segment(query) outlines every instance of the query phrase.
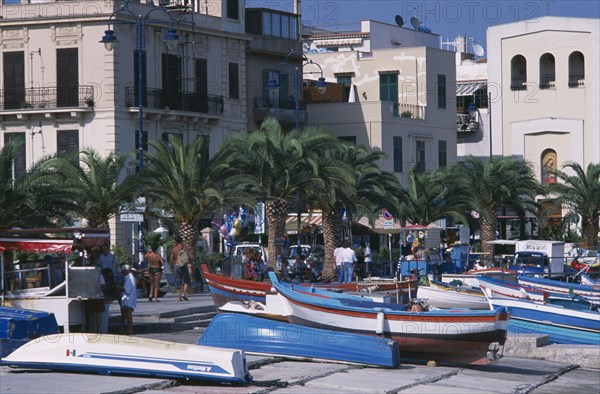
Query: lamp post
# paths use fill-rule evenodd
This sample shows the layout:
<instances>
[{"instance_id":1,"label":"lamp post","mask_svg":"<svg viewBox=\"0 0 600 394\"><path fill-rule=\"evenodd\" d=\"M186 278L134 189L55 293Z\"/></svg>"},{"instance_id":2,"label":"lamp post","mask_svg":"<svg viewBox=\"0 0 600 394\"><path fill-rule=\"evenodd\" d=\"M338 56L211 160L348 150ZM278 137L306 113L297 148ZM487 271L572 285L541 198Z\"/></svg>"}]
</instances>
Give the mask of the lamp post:
<instances>
[{"instance_id":1,"label":"lamp post","mask_svg":"<svg viewBox=\"0 0 600 394\"><path fill-rule=\"evenodd\" d=\"M288 59L293 55L300 55L302 59L302 66L308 64L317 66L320 71L320 76L317 81L316 86L319 93L323 94L327 87L323 73L322 67L318 64L306 58L304 54L300 52L291 50L285 57L284 61L274 66L274 71L281 66L291 66ZM294 69L294 90L295 112L295 128L299 133L300 129L300 122L299 118L300 114L300 86L303 73L300 67L296 66ZM301 230L301 193L300 188L297 188L296 195L297 221L297 258L298 260L301 252L301 242L300 238ZM278 80L270 80L268 84L269 90L278 90L280 87Z\"/></svg>"},{"instance_id":2,"label":"lamp post","mask_svg":"<svg viewBox=\"0 0 600 394\"><path fill-rule=\"evenodd\" d=\"M119 9L112 13L108 21L108 28L100 41L108 51L112 51L115 45L118 41L114 31L111 26L117 24L135 24L136 28L136 47L138 59L138 130L137 134L138 144L138 174L142 175L143 169L143 84L144 80L143 75L143 52L145 48L145 28L151 14L158 10L167 16L169 21L153 20L154 23L169 23L170 27L164 37L166 43L169 50L174 50L179 40L179 38L174 27L172 17L163 6L150 8L145 14L135 14L129 7L129 0L127 0L125 4ZM143 247L142 233L143 223L143 218L138 224L138 250L140 263L142 259ZM125 15L133 18L133 21L127 20L113 21L119 15Z\"/></svg>"}]
</instances>

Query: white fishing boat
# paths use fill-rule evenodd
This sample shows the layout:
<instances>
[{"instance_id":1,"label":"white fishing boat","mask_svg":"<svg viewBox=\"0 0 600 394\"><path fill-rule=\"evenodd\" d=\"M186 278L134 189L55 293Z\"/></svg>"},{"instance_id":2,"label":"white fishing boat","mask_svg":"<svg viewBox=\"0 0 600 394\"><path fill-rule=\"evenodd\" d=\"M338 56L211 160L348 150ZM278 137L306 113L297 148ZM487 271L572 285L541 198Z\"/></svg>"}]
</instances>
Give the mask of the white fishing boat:
<instances>
[{"instance_id":1,"label":"white fishing boat","mask_svg":"<svg viewBox=\"0 0 600 394\"><path fill-rule=\"evenodd\" d=\"M419 286L417 293L417 298L425 301L431 306L442 309L461 308L484 310L490 309L488 301L481 289L463 285L457 286L451 285L444 283L430 280L430 286Z\"/></svg>"},{"instance_id":2,"label":"white fishing boat","mask_svg":"<svg viewBox=\"0 0 600 394\"><path fill-rule=\"evenodd\" d=\"M1 364L13 367L93 373L111 375L126 375L159 377L164 378L224 382L241 384L249 382L251 378L247 368L245 354L242 350L185 344L128 336L80 333L67 335L51 335L32 340L1 360Z\"/></svg>"}]
</instances>

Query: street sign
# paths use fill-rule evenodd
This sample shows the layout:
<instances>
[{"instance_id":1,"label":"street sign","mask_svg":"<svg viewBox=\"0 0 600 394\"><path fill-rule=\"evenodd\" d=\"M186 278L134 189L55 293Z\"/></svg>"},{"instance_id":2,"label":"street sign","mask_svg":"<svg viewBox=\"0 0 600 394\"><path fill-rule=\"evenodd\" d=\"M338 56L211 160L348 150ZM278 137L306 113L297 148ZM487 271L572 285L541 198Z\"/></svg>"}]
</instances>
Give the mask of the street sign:
<instances>
[{"instance_id":1,"label":"street sign","mask_svg":"<svg viewBox=\"0 0 600 394\"><path fill-rule=\"evenodd\" d=\"M145 219L143 214L131 213L123 213L121 214L120 215L120 221L125 222L141 222Z\"/></svg>"},{"instance_id":2,"label":"street sign","mask_svg":"<svg viewBox=\"0 0 600 394\"><path fill-rule=\"evenodd\" d=\"M394 227L394 220L384 220L383 227L384 229L389 230L393 229Z\"/></svg>"},{"instance_id":3,"label":"street sign","mask_svg":"<svg viewBox=\"0 0 600 394\"><path fill-rule=\"evenodd\" d=\"M389 221L393 221L394 218L392 214L388 210L384 208L382 211L381 216L384 220Z\"/></svg>"}]
</instances>

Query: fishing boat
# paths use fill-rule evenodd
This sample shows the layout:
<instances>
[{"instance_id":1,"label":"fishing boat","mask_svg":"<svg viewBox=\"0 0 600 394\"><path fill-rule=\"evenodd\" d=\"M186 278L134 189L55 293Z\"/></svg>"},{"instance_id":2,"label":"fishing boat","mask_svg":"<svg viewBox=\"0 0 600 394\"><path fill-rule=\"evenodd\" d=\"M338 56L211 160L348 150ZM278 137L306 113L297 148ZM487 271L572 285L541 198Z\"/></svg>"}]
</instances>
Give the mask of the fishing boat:
<instances>
[{"instance_id":1,"label":"fishing boat","mask_svg":"<svg viewBox=\"0 0 600 394\"><path fill-rule=\"evenodd\" d=\"M441 282L452 284L457 283L473 287L478 287L477 276L482 276L506 281L517 282L518 272L499 267L490 267L488 268L474 269L470 270L463 274L456 274L444 273L441 277Z\"/></svg>"},{"instance_id":2,"label":"fishing boat","mask_svg":"<svg viewBox=\"0 0 600 394\"><path fill-rule=\"evenodd\" d=\"M430 305L434 307L443 309L458 308L464 308L480 310L489 310L489 304L481 289L463 285L456 286L433 280L429 280L429 286L419 286L417 293L417 298L425 301Z\"/></svg>"},{"instance_id":3,"label":"fishing boat","mask_svg":"<svg viewBox=\"0 0 600 394\"><path fill-rule=\"evenodd\" d=\"M275 293L270 283L243 279L236 279L213 274L209 270L207 264L202 264L201 268L216 306L220 307L231 301L246 302L253 301L261 303L266 303L266 294ZM300 286L316 288L328 289L336 291L346 291L370 293L381 291L398 291L398 298L404 298L408 299L409 296L416 294L416 279L402 281L378 280L344 283L295 283L296 286Z\"/></svg>"},{"instance_id":4,"label":"fishing boat","mask_svg":"<svg viewBox=\"0 0 600 394\"><path fill-rule=\"evenodd\" d=\"M600 288L600 281L596 279L594 279L587 275L582 273L581 275L580 273L581 283L583 285L590 286L594 288Z\"/></svg>"},{"instance_id":5,"label":"fishing boat","mask_svg":"<svg viewBox=\"0 0 600 394\"><path fill-rule=\"evenodd\" d=\"M531 300L543 302L549 295L549 293L530 286L492 278L478 277L477 279L478 283L484 294L484 298L487 295L492 296L495 298L518 299Z\"/></svg>"},{"instance_id":6,"label":"fishing boat","mask_svg":"<svg viewBox=\"0 0 600 394\"><path fill-rule=\"evenodd\" d=\"M316 295L305 292L300 292L281 285L273 272L269 272L271 282L283 302L289 310L288 321L294 324L337 331L345 331L363 334L379 335L393 339L399 343L403 359L433 360L453 364L462 364L485 365L491 362L487 352L496 344L504 345L508 321L508 314L506 308L499 308L493 311L458 309L440 310L424 312L417 309L406 310L404 305L381 303L364 300L352 300L336 297L336 293L331 293L331 297L321 294Z\"/></svg>"},{"instance_id":7,"label":"fishing boat","mask_svg":"<svg viewBox=\"0 0 600 394\"><path fill-rule=\"evenodd\" d=\"M383 367L395 367L399 365L399 356L398 343L386 338L320 329L263 319L245 314L223 313L213 318L197 344L217 347L242 349L248 354L280 357L301 360L350 363Z\"/></svg>"},{"instance_id":8,"label":"fishing boat","mask_svg":"<svg viewBox=\"0 0 600 394\"><path fill-rule=\"evenodd\" d=\"M241 350L192 345L135 337L104 334L79 334L63 335L59 334L41 337L22 346L2 360L2 364L13 367L82 372L112 375L148 376L175 379L210 381L243 384L252 380L247 368L245 353Z\"/></svg>"},{"instance_id":9,"label":"fishing boat","mask_svg":"<svg viewBox=\"0 0 600 394\"><path fill-rule=\"evenodd\" d=\"M517 278L520 285L527 285L551 293L561 294L567 296L574 295L578 295L596 303L600 302L600 288L572 282L563 282L555 280L521 275Z\"/></svg>"},{"instance_id":10,"label":"fishing boat","mask_svg":"<svg viewBox=\"0 0 600 394\"><path fill-rule=\"evenodd\" d=\"M0 359L11 353L17 348L23 345L31 340L45 335L58 334L58 326L54 314L41 311L36 311L24 309L8 307L0 307Z\"/></svg>"},{"instance_id":11,"label":"fishing boat","mask_svg":"<svg viewBox=\"0 0 600 394\"><path fill-rule=\"evenodd\" d=\"M510 310L511 316L509 323L509 331L522 335L535 334L545 334L549 336L551 342L559 344L571 344L600 345L600 315L597 305L582 297L577 296L573 297L548 296L543 302L530 299L506 297L498 297L497 292L488 290L487 285L493 280L487 279L480 279L480 283L492 307L505 307ZM497 287L501 285L498 280L491 284ZM512 289L507 289L503 293L509 293Z\"/></svg>"}]
</instances>

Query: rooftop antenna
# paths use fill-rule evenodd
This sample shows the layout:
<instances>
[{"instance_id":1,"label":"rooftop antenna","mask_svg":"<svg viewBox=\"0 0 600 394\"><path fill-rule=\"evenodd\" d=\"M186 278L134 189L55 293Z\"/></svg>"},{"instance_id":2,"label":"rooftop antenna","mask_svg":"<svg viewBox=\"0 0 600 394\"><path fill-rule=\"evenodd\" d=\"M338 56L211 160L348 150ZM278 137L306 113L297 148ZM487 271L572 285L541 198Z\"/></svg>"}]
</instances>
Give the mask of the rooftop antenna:
<instances>
[{"instance_id":1,"label":"rooftop antenna","mask_svg":"<svg viewBox=\"0 0 600 394\"><path fill-rule=\"evenodd\" d=\"M416 17L411 17L410 20L411 25L412 25L415 30L418 29L421 23L419 19Z\"/></svg>"},{"instance_id":2,"label":"rooftop antenna","mask_svg":"<svg viewBox=\"0 0 600 394\"><path fill-rule=\"evenodd\" d=\"M404 21L403 19L400 15L396 15L395 18L395 23L400 27L402 27L404 25Z\"/></svg>"},{"instance_id":3,"label":"rooftop antenna","mask_svg":"<svg viewBox=\"0 0 600 394\"><path fill-rule=\"evenodd\" d=\"M485 52L484 48L481 45L477 44L473 44L472 46L474 54L479 57L480 57L484 56Z\"/></svg>"}]
</instances>

